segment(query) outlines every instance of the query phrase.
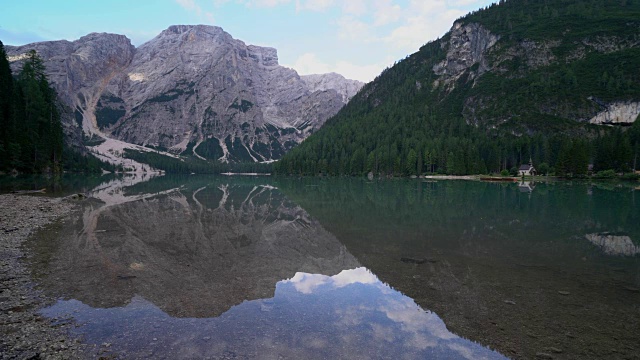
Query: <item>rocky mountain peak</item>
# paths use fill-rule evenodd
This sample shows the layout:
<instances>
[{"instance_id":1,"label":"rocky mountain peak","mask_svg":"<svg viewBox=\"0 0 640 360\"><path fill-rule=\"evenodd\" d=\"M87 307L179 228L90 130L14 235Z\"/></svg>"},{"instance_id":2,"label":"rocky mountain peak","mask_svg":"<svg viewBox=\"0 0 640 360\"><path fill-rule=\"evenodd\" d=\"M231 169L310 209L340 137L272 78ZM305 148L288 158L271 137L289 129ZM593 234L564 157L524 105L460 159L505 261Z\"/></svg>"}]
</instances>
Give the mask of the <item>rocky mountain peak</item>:
<instances>
[{"instance_id":1,"label":"rocky mountain peak","mask_svg":"<svg viewBox=\"0 0 640 360\"><path fill-rule=\"evenodd\" d=\"M167 152L223 161L270 161L278 159L287 151L315 131L332 116L362 87L362 83L346 79L339 74L316 75L300 77L294 70L279 66L277 49L246 44L236 39L219 27L203 25L173 25L136 49L125 35L92 33L72 42L65 41L38 43L17 47L7 47L7 52L14 67L18 67L28 51L34 48L45 62L48 74L62 101L68 108L65 121L68 134L75 132L75 139L83 138L79 133L120 141ZM120 153L124 143L118 143Z\"/></svg>"},{"instance_id":2,"label":"rocky mountain peak","mask_svg":"<svg viewBox=\"0 0 640 360\"><path fill-rule=\"evenodd\" d=\"M132 46L129 38L124 35L109 33L102 32L102 33L93 32L81 37L77 40L72 43L83 44L94 42L99 42L113 44L123 44L127 46Z\"/></svg>"},{"instance_id":3,"label":"rocky mountain peak","mask_svg":"<svg viewBox=\"0 0 640 360\"><path fill-rule=\"evenodd\" d=\"M343 76L334 72L325 74L320 74L304 75L300 78L314 91L326 91L332 89L336 90L342 96L343 102L347 103L365 84L359 81L347 79Z\"/></svg>"},{"instance_id":4,"label":"rocky mountain peak","mask_svg":"<svg viewBox=\"0 0 640 360\"><path fill-rule=\"evenodd\" d=\"M500 36L492 33L482 25L477 23L464 24L461 22L455 22L449 33L449 39L448 43L442 41L442 45L447 51L447 55L445 60L433 66L434 73L441 76L440 81L444 81L445 84L450 84L456 80L470 68L476 64L478 64L477 74L480 75L489 69L488 61L486 57L487 51L493 47L499 40Z\"/></svg>"},{"instance_id":5,"label":"rocky mountain peak","mask_svg":"<svg viewBox=\"0 0 640 360\"><path fill-rule=\"evenodd\" d=\"M143 47L150 43L161 41L177 42L184 46L185 44L194 43L222 43L235 41L234 40L231 35L226 32L220 27L204 25L173 25L163 31L153 39L141 46Z\"/></svg>"}]
</instances>

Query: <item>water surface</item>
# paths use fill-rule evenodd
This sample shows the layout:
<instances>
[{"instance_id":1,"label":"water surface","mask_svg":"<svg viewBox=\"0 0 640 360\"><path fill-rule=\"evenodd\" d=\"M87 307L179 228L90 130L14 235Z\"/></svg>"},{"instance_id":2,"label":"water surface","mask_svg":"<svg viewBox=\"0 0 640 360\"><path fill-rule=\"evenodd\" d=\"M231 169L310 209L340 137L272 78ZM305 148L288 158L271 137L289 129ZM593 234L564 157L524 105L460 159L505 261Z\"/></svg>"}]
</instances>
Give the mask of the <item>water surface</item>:
<instances>
[{"instance_id":1,"label":"water surface","mask_svg":"<svg viewBox=\"0 0 640 360\"><path fill-rule=\"evenodd\" d=\"M640 209L635 188L580 183L522 184L498 184L464 181L364 181L357 179L310 179L167 176L145 181L110 181L99 186L77 215L41 233L34 245L33 269L45 291L61 299L43 314L60 319L74 319L79 325L75 330L93 345L93 354L115 354L121 357L178 358L477 358L532 357L542 354L560 358L627 358L637 356L640 337Z\"/></svg>"}]
</instances>

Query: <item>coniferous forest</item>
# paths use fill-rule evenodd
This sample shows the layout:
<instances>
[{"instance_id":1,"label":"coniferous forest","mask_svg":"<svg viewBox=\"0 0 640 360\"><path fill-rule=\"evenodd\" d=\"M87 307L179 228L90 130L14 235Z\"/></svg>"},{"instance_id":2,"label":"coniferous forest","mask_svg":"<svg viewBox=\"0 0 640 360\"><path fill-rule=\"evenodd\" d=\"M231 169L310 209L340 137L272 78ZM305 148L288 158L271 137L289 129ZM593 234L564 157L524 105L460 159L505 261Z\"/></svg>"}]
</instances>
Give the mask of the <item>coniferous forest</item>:
<instances>
[{"instance_id":1,"label":"coniferous forest","mask_svg":"<svg viewBox=\"0 0 640 360\"><path fill-rule=\"evenodd\" d=\"M398 62L364 87L338 114L275 165L275 173L303 175L359 175L371 172L377 175L415 175L434 173L461 175L515 172L517 167L531 160L542 173L551 173L561 176L581 176L587 174L589 165L593 163L593 171L629 172L640 167L640 123L612 126L589 124L588 119L614 102L640 102L640 50L637 46L640 38L640 1L544 0L505 0L457 20L460 25L479 24L500 38L486 56L486 63L477 62L449 83L434 72L434 67L446 60L451 33L425 45L417 52Z\"/></svg>"}]
</instances>

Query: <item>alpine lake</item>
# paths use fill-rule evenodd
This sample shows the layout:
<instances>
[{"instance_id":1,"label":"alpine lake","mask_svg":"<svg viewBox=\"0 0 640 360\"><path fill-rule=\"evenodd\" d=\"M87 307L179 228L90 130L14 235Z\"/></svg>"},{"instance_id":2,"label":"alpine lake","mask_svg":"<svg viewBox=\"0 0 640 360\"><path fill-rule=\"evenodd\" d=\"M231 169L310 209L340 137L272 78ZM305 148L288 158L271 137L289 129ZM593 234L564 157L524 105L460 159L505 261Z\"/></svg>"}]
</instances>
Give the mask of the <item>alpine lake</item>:
<instances>
[{"instance_id":1,"label":"alpine lake","mask_svg":"<svg viewBox=\"0 0 640 360\"><path fill-rule=\"evenodd\" d=\"M88 195L75 214L43 229L29 243L29 265L39 287L58 301L41 312L59 323L73 322L72 333L90 345L91 356L111 358L366 359L493 359L516 358L578 359L640 359L640 189L623 183L557 182L494 183L475 181L412 179L372 180L353 178L293 178L232 176L169 176L69 179L53 191L63 195L83 190Z\"/></svg>"}]
</instances>

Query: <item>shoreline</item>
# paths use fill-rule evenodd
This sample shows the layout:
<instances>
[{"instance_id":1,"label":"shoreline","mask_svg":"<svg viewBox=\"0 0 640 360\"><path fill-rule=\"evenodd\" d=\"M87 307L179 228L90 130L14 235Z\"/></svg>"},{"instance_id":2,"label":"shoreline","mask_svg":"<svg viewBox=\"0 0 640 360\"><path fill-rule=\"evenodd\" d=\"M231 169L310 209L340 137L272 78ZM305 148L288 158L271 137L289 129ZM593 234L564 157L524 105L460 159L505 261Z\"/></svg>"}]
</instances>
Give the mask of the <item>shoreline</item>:
<instances>
[{"instance_id":1,"label":"shoreline","mask_svg":"<svg viewBox=\"0 0 640 360\"><path fill-rule=\"evenodd\" d=\"M71 213L77 206L65 198L56 198L11 194L0 194L0 359L18 358L23 359L76 359L83 358L84 345L70 336L67 330L74 323L61 321L56 322L39 314L40 310L57 300L47 296L37 289L37 285L26 263L29 254L24 249L25 242L36 232L43 227Z\"/></svg>"}]
</instances>

